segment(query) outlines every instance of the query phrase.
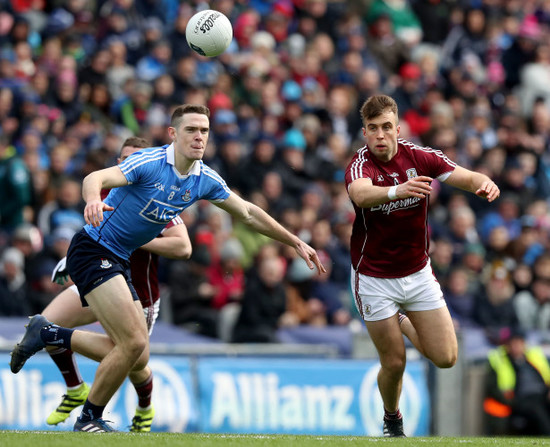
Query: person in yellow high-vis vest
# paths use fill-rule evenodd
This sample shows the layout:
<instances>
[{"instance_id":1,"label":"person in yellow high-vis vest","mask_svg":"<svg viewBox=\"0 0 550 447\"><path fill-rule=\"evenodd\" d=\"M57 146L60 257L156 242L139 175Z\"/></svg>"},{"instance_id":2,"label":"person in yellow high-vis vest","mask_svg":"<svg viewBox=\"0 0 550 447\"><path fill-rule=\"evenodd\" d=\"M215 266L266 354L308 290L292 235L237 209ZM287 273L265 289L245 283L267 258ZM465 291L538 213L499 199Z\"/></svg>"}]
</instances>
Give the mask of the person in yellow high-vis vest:
<instances>
[{"instance_id":1,"label":"person in yellow high-vis vest","mask_svg":"<svg viewBox=\"0 0 550 447\"><path fill-rule=\"evenodd\" d=\"M509 331L501 346L490 351L488 355L489 371L487 378L486 397L484 401L484 411L488 417L491 434L529 434L550 435L550 365L544 353L540 347L527 345L523 331L516 329Z\"/></svg>"}]
</instances>

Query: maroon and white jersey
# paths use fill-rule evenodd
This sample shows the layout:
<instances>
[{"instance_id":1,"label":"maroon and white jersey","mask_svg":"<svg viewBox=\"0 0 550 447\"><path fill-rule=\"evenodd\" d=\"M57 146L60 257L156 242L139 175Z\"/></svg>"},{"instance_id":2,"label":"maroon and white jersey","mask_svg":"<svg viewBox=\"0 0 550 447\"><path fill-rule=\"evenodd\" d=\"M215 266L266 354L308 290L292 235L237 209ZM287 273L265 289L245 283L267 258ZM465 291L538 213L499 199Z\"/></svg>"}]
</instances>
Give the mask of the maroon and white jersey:
<instances>
[{"instance_id":1,"label":"maroon and white jersey","mask_svg":"<svg viewBox=\"0 0 550 447\"><path fill-rule=\"evenodd\" d=\"M159 300L160 296L158 278L158 255L142 249L137 249L131 254L130 258L131 276L133 285L144 309L149 307ZM177 225L183 224L181 217L177 216L167 224L158 237L162 237L162 233L167 229Z\"/></svg>"},{"instance_id":2,"label":"maroon and white jersey","mask_svg":"<svg viewBox=\"0 0 550 447\"><path fill-rule=\"evenodd\" d=\"M403 199L397 199L369 208L360 208L353 204L356 214L351 239L351 258L353 269L365 275L383 278L397 278L406 276L421 270L428 262L429 241L427 220L428 216L428 200L414 197ZM354 180L361 178L369 178L375 186L392 186L404 183L410 179L419 176L428 176L444 182L457 165L440 151L427 147L421 147L399 138L397 154L388 162L382 162L371 154L367 146L358 150L347 168L345 179L347 191Z\"/></svg>"}]
</instances>

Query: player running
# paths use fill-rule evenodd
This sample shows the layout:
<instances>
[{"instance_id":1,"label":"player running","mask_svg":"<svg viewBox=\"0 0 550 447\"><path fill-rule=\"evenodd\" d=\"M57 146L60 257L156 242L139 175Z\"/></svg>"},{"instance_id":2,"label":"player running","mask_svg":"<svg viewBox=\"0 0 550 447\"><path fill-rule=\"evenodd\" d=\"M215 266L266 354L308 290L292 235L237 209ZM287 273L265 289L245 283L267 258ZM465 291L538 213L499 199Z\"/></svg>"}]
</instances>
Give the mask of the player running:
<instances>
[{"instance_id":1,"label":"player running","mask_svg":"<svg viewBox=\"0 0 550 447\"><path fill-rule=\"evenodd\" d=\"M132 283L141 302L150 336L159 313L160 303L160 295L158 279L158 255L173 259L188 259L191 254L191 244L187 230L181 218L177 216L168 223L159 236L132 253L130 261ZM47 351L61 372L67 386L67 391L60 404L47 418L47 424L54 425L63 422L68 418L72 410L84 404L88 396L90 388L84 381L79 371L75 356L72 350L61 347L48 346ZM41 313L46 319L59 325L72 328L96 322L97 318L89 307L83 307L77 285L71 285L57 296ZM149 432L155 412L151 400L153 385L153 373L147 364L144 369L132 370L128 375L137 392L138 402L130 431L135 432ZM149 147L147 140L137 137L130 137L124 142L117 163L121 162L139 150ZM66 257L57 264L52 276L53 281L63 285L67 280ZM102 196L106 197L109 191L102 191Z\"/></svg>"},{"instance_id":2,"label":"player running","mask_svg":"<svg viewBox=\"0 0 550 447\"><path fill-rule=\"evenodd\" d=\"M399 402L406 359L402 330L428 359L441 368L453 367L457 358L457 340L452 321L439 284L433 274L428 253L429 238L427 225L429 198L432 180L437 179L447 184L473 193L491 202L499 197L500 191L496 184L484 174L474 172L459 166L444 155L441 151L419 146L399 138L398 106L390 96L376 95L366 100L360 110L366 145L358 150L347 168L345 178L346 187L356 213L351 239L352 285L356 305L379 354L381 366L378 376L378 385L384 405L383 433L389 437L404 437L403 419L399 409ZM398 314L400 307L406 311L408 317L400 324Z\"/></svg>"},{"instance_id":3,"label":"player running","mask_svg":"<svg viewBox=\"0 0 550 447\"><path fill-rule=\"evenodd\" d=\"M32 317L22 341L13 349L10 365L12 372L17 373L29 357L47 345L65 347L88 356L102 358L89 394L80 416L74 426L75 431L103 432L114 431L102 418L105 407L131 370L145 367L149 357L147 330L140 303L131 283L128 258L135 249L152 240L168 222L198 200L209 200L254 230L292 247L311 269L317 267L319 273L326 272L314 249L286 229L259 207L241 198L230 190L220 175L202 162L210 131L209 109L202 105L187 104L174 110L168 132L173 144L138 152L117 166L101 170L88 175L83 181L83 196L86 203L84 214L87 225L73 237L67 256L68 270L84 300L92 309L108 335L87 332L59 326L50 322L40 314ZM104 202L100 195L101 188L114 188Z\"/></svg>"}]
</instances>

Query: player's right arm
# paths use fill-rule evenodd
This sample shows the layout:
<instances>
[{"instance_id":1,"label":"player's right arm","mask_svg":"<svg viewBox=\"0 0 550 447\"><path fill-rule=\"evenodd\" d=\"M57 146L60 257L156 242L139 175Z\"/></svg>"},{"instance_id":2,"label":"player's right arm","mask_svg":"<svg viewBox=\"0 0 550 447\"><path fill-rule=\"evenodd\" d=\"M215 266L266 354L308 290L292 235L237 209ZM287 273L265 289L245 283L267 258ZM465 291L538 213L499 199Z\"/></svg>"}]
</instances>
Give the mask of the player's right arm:
<instances>
[{"instance_id":1,"label":"player's right arm","mask_svg":"<svg viewBox=\"0 0 550 447\"><path fill-rule=\"evenodd\" d=\"M358 178L351 183L348 190L349 195L352 201L360 208L368 208L382 204L390 201L389 192L391 187L385 186L375 186L370 178ZM393 193L395 195L394 199L401 199L409 197L413 197L424 198L430 194L431 189L430 183L433 179L426 176L418 176L407 181L407 182L397 185Z\"/></svg>"},{"instance_id":2,"label":"player's right arm","mask_svg":"<svg viewBox=\"0 0 550 447\"><path fill-rule=\"evenodd\" d=\"M93 172L85 177L83 182L82 193L86 206L84 210L84 216L86 223L98 227L103 219L103 211L112 211L114 208L106 204L101 200L101 190L104 188L109 189L128 185L128 182L126 178L118 166L116 166Z\"/></svg>"}]
</instances>

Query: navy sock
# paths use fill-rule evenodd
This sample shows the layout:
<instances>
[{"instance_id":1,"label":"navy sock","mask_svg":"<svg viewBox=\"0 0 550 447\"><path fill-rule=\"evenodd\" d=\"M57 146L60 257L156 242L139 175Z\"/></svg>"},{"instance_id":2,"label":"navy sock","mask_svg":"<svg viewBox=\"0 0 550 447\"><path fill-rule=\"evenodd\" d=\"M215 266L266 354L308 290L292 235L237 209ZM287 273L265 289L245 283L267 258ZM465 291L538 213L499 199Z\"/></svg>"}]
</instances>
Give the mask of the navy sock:
<instances>
[{"instance_id":1,"label":"navy sock","mask_svg":"<svg viewBox=\"0 0 550 447\"><path fill-rule=\"evenodd\" d=\"M79 420L81 422L86 422L98 419L102 417L105 406L98 406L93 404L88 400L85 401Z\"/></svg>"},{"instance_id":2,"label":"navy sock","mask_svg":"<svg viewBox=\"0 0 550 447\"><path fill-rule=\"evenodd\" d=\"M40 332L40 336L42 340L46 345L62 347L67 349L71 349L71 339L74 329L64 328L54 324L47 326L42 328Z\"/></svg>"}]
</instances>

